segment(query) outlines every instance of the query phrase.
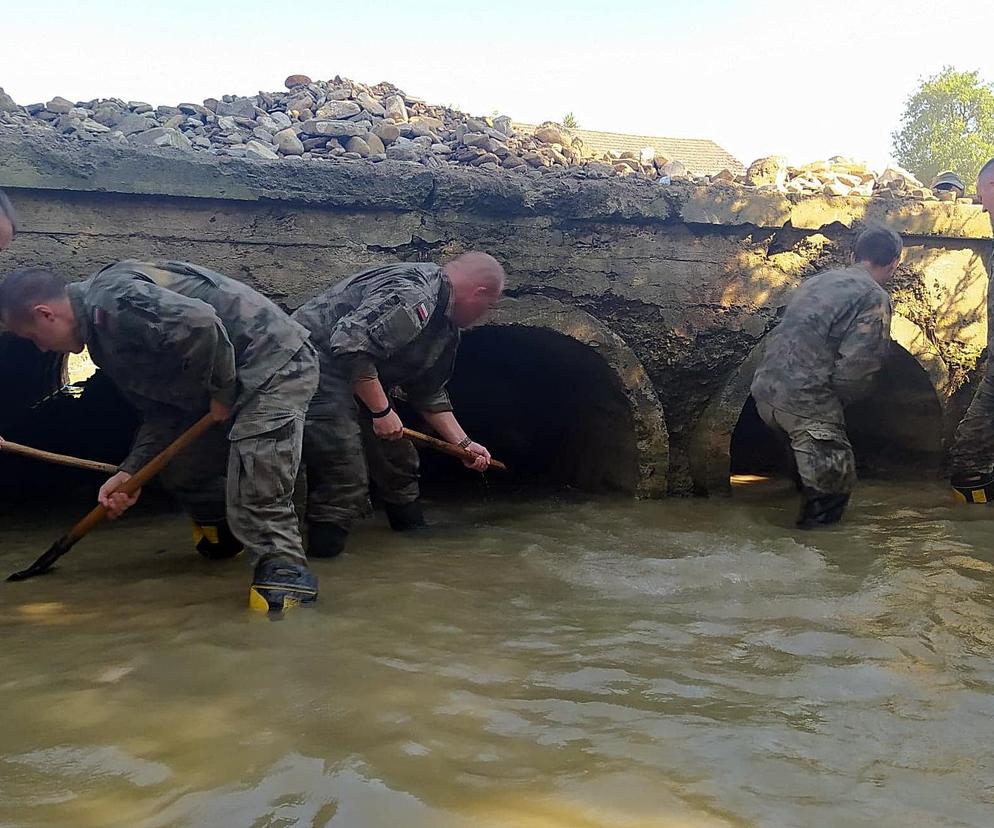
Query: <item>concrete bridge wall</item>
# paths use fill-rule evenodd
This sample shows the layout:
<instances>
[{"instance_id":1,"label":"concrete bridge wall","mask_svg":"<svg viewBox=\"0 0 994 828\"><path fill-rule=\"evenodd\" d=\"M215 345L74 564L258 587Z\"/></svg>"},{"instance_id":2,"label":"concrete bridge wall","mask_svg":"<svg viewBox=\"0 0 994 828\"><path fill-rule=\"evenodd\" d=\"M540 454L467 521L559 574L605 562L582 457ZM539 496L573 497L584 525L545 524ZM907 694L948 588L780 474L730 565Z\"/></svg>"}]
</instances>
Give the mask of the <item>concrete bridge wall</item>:
<instances>
[{"instance_id":1,"label":"concrete bridge wall","mask_svg":"<svg viewBox=\"0 0 994 828\"><path fill-rule=\"evenodd\" d=\"M885 222L904 236L907 255L891 288L896 308L894 361L885 393L901 393L905 417L887 426L887 435L928 468L937 467L949 429L955 424L986 341L984 259L992 236L987 216L973 205L893 199L795 198L729 185L659 185L645 180L513 175L465 168L428 169L413 163L250 161L36 139L0 131L0 181L20 210L23 228L13 246L0 256L0 270L38 263L79 278L113 260L129 257L188 258L244 280L290 309L333 282L370 264L387 260L444 260L466 249L483 249L501 260L509 274L508 295L487 327L504 334L473 332L466 337L474 365L463 365L459 384L472 422L520 463L540 439L562 443L546 458L569 471L564 482L583 488L635 491L642 495L727 490L732 437L748 396L749 377L765 334L774 327L792 289L806 277L845 259L855 232L869 221ZM531 398L544 392L542 409L502 430L494 412L508 410L501 400ZM489 384L474 383L471 374L486 370L497 374ZM565 377L558 400L546 393ZM872 412L864 426L873 434Z\"/></svg>"}]
</instances>

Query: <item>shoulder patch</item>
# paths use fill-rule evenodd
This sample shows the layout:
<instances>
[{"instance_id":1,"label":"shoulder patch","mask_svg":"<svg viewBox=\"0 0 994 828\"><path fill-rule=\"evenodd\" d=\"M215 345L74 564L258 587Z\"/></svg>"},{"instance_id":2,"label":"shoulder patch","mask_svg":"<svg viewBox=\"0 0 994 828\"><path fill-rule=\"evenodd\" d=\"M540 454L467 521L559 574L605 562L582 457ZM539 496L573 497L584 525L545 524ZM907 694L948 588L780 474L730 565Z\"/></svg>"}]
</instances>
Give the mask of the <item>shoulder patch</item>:
<instances>
[{"instance_id":1,"label":"shoulder patch","mask_svg":"<svg viewBox=\"0 0 994 828\"><path fill-rule=\"evenodd\" d=\"M420 302L416 305L415 310L420 320L423 322L427 321L429 317L429 313L425 302Z\"/></svg>"},{"instance_id":2,"label":"shoulder patch","mask_svg":"<svg viewBox=\"0 0 994 828\"><path fill-rule=\"evenodd\" d=\"M94 327L99 328L104 327L106 320L106 314L103 308L98 307L94 307L92 313L92 323Z\"/></svg>"}]
</instances>

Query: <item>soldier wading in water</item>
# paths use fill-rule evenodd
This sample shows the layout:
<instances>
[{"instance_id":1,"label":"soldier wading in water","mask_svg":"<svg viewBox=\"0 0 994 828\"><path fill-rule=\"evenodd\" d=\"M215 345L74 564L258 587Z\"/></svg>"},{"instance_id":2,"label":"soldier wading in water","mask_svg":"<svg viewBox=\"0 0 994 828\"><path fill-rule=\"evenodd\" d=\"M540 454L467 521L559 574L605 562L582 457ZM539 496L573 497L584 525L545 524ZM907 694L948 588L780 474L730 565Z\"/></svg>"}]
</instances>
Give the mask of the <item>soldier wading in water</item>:
<instances>
[{"instance_id":1,"label":"soldier wading in water","mask_svg":"<svg viewBox=\"0 0 994 828\"><path fill-rule=\"evenodd\" d=\"M891 299L882 287L892 276L900 263L903 243L897 233L881 227L864 230L855 241L852 267L825 271L806 280L791 296L782 320L772 334L750 388L760 416L766 424L790 443L804 499L797 526L807 528L839 522L856 481L855 458L845 430L844 406L866 395L890 348Z\"/></svg>"}]
</instances>

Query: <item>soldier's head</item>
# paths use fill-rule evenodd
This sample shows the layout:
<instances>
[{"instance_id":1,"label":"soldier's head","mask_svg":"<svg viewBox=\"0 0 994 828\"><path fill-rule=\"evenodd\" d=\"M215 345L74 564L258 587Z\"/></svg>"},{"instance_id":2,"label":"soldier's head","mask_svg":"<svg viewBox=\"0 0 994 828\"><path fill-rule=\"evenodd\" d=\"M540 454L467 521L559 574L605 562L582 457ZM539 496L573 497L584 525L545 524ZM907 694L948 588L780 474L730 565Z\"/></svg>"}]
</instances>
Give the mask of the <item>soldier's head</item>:
<instances>
[{"instance_id":1,"label":"soldier's head","mask_svg":"<svg viewBox=\"0 0 994 828\"><path fill-rule=\"evenodd\" d=\"M991 220L994 225L994 159L991 159L983 166L978 174L976 189L984 210L991 214Z\"/></svg>"},{"instance_id":2,"label":"soldier's head","mask_svg":"<svg viewBox=\"0 0 994 828\"><path fill-rule=\"evenodd\" d=\"M45 268L24 268L11 272L0 284L0 324L16 336L30 340L43 352L77 353L84 349L79 326L67 294L65 281Z\"/></svg>"},{"instance_id":3,"label":"soldier's head","mask_svg":"<svg viewBox=\"0 0 994 828\"><path fill-rule=\"evenodd\" d=\"M505 275L502 266L491 256L481 252L468 252L447 263L443 268L449 279L452 289L451 319L461 328L467 328L481 319L500 298L504 287Z\"/></svg>"},{"instance_id":4,"label":"soldier's head","mask_svg":"<svg viewBox=\"0 0 994 828\"><path fill-rule=\"evenodd\" d=\"M965 190L965 185L961 178L953 171L946 170L939 173L933 180L930 186L933 192L950 191L954 193L957 197L963 197Z\"/></svg>"},{"instance_id":5,"label":"soldier's head","mask_svg":"<svg viewBox=\"0 0 994 828\"><path fill-rule=\"evenodd\" d=\"M903 246L901 238L896 232L884 227L876 226L865 229L857 238L853 248L853 261L864 266L874 280L881 284L887 282L893 275L900 263Z\"/></svg>"},{"instance_id":6,"label":"soldier's head","mask_svg":"<svg viewBox=\"0 0 994 828\"><path fill-rule=\"evenodd\" d=\"M17 223L16 214L12 205L9 199L4 192L0 189L0 250L2 250L10 244L16 234L17 228Z\"/></svg>"}]
</instances>

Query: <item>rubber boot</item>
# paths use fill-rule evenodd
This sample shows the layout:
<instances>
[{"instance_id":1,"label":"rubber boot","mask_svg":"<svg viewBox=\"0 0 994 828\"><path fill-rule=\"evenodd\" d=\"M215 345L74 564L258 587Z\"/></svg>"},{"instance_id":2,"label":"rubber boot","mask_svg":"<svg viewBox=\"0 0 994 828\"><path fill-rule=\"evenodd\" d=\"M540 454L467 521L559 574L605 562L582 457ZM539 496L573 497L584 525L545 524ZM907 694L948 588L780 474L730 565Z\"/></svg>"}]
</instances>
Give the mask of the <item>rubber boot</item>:
<instances>
[{"instance_id":1,"label":"rubber boot","mask_svg":"<svg viewBox=\"0 0 994 828\"><path fill-rule=\"evenodd\" d=\"M210 560L220 560L234 557L243 551L243 545L232 533L226 521L222 520L218 522L204 523L193 522L193 539L196 550L203 557Z\"/></svg>"},{"instance_id":2,"label":"rubber boot","mask_svg":"<svg viewBox=\"0 0 994 828\"><path fill-rule=\"evenodd\" d=\"M806 489L805 498L796 526L802 529L809 529L833 524L839 522L850 498L850 494L827 494Z\"/></svg>"},{"instance_id":3,"label":"rubber boot","mask_svg":"<svg viewBox=\"0 0 994 828\"><path fill-rule=\"evenodd\" d=\"M427 528L422 507L419 499L405 504L399 504L387 502L384 504L390 527L394 531L400 532L415 531Z\"/></svg>"},{"instance_id":4,"label":"rubber boot","mask_svg":"<svg viewBox=\"0 0 994 828\"><path fill-rule=\"evenodd\" d=\"M315 602L318 596L318 579L306 566L284 558L270 558L260 561L256 566L253 581L250 588L249 605L251 609L271 613L281 613L296 606Z\"/></svg>"},{"instance_id":5,"label":"rubber boot","mask_svg":"<svg viewBox=\"0 0 994 828\"><path fill-rule=\"evenodd\" d=\"M970 474L954 473L950 481L952 486L955 498L961 502L983 504L994 502L994 475L987 473Z\"/></svg>"},{"instance_id":6,"label":"rubber boot","mask_svg":"<svg viewBox=\"0 0 994 828\"><path fill-rule=\"evenodd\" d=\"M307 553L309 558L335 558L343 552L348 538L349 532L336 524L324 522L308 522L308 548Z\"/></svg>"}]
</instances>

